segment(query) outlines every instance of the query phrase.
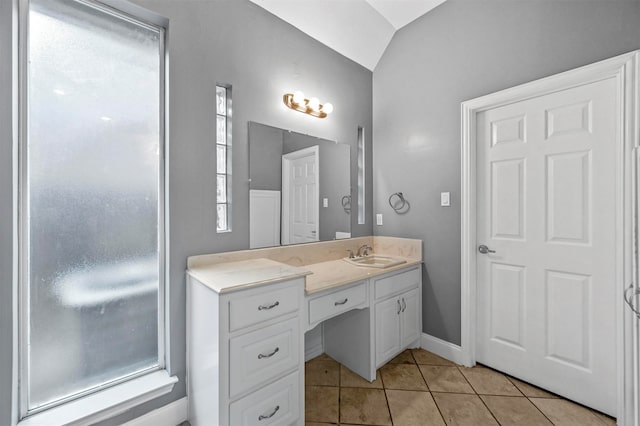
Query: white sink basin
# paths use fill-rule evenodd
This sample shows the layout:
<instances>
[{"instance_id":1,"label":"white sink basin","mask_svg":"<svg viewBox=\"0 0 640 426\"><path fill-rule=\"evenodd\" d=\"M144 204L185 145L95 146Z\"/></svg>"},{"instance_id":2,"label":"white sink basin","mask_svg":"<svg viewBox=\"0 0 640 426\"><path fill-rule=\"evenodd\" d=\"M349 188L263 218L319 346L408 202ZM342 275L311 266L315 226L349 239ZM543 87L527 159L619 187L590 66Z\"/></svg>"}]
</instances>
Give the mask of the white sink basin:
<instances>
[{"instance_id":1,"label":"white sink basin","mask_svg":"<svg viewBox=\"0 0 640 426\"><path fill-rule=\"evenodd\" d=\"M343 258L343 260L347 262L356 266L365 267L382 268L386 268L406 263L406 260L398 258L391 257L374 254L374 255L365 256L353 258Z\"/></svg>"}]
</instances>

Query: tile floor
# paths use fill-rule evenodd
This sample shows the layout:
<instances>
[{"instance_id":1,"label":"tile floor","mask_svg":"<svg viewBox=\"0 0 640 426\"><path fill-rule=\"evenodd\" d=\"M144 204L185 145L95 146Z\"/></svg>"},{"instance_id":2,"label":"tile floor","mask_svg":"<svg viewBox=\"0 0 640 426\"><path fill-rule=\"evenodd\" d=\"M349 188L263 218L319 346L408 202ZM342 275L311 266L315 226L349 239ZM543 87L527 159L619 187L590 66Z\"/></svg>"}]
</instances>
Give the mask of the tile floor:
<instances>
[{"instance_id":1,"label":"tile floor","mask_svg":"<svg viewBox=\"0 0 640 426\"><path fill-rule=\"evenodd\" d=\"M305 370L305 414L306 426L351 425L409 426L448 425L519 425L594 426L615 425L615 420L602 414L558 397L545 391L485 367L464 368L423 349L405 351L379 370L375 381L371 384L324 354L306 363Z\"/></svg>"}]
</instances>

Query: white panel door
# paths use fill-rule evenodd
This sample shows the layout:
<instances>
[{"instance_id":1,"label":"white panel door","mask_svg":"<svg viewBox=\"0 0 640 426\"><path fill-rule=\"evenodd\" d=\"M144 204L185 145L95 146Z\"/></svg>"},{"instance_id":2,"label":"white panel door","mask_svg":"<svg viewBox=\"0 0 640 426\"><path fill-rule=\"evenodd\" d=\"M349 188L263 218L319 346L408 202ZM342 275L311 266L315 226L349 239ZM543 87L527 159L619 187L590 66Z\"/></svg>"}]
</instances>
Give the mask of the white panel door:
<instances>
[{"instance_id":1,"label":"white panel door","mask_svg":"<svg viewBox=\"0 0 640 426\"><path fill-rule=\"evenodd\" d=\"M292 244L319 241L319 194L318 190L319 174L319 164L318 145L290 153L283 156L283 192L283 221L283 244Z\"/></svg>"},{"instance_id":2,"label":"white panel door","mask_svg":"<svg viewBox=\"0 0 640 426\"><path fill-rule=\"evenodd\" d=\"M477 255L478 298L477 361L614 416L617 410L615 316L615 253L616 205L615 144L618 112L616 81L609 79L580 86L489 110L478 115L477 130L478 199L477 242L496 252Z\"/></svg>"}]
</instances>

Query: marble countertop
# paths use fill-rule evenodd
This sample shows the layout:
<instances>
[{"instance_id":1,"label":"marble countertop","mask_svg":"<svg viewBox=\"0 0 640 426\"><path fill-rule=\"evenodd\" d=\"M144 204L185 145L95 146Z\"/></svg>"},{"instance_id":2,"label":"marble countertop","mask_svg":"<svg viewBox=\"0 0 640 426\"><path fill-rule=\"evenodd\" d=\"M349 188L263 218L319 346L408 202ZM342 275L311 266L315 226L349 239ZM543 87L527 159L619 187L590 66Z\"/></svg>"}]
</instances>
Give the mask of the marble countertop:
<instances>
[{"instance_id":1,"label":"marble countertop","mask_svg":"<svg viewBox=\"0 0 640 426\"><path fill-rule=\"evenodd\" d=\"M260 258L195 267L189 268L188 273L205 285L218 293L223 293L275 282L306 276L305 291L307 295L319 292L408 267L420 264L421 260L409 259L404 263L388 268L380 268L357 266L348 263L341 259L328 261L297 267L268 259Z\"/></svg>"},{"instance_id":2,"label":"marble countertop","mask_svg":"<svg viewBox=\"0 0 640 426\"><path fill-rule=\"evenodd\" d=\"M386 268L380 268L357 266L351 264L341 259L328 261L304 266L313 274L306 276L305 291L307 295L316 293L340 286L405 268L412 266L421 264L422 260L418 260L405 258L406 262L398 265Z\"/></svg>"},{"instance_id":3,"label":"marble countertop","mask_svg":"<svg viewBox=\"0 0 640 426\"><path fill-rule=\"evenodd\" d=\"M233 262L219 263L215 264L192 267L188 269L188 273L205 285L218 293L223 293L294 278L303 277L312 273L307 267L296 267L272 260L261 258Z\"/></svg>"},{"instance_id":4,"label":"marble countertop","mask_svg":"<svg viewBox=\"0 0 640 426\"><path fill-rule=\"evenodd\" d=\"M216 292L222 293L305 276L305 290L308 295L405 268L422 264L422 240L391 237L374 236L313 243L193 256L188 258L188 273ZM342 259L349 250L355 251L364 244L374 247L372 253L406 260L406 263L386 268L378 268L352 265Z\"/></svg>"}]
</instances>

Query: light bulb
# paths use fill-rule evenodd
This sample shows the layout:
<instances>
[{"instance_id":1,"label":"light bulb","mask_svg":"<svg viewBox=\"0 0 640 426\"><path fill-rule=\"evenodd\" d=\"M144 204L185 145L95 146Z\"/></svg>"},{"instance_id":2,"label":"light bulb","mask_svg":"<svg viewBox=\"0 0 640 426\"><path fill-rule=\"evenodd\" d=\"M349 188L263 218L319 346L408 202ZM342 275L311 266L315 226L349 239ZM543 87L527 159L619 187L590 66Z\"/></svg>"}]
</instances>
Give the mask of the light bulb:
<instances>
[{"instance_id":1,"label":"light bulb","mask_svg":"<svg viewBox=\"0 0 640 426\"><path fill-rule=\"evenodd\" d=\"M304 93L300 91L296 91L293 96L293 103L300 105L304 104L305 96L304 98Z\"/></svg>"},{"instance_id":2,"label":"light bulb","mask_svg":"<svg viewBox=\"0 0 640 426\"><path fill-rule=\"evenodd\" d=\"M325 103L322 108L322 112L329 114L333 112L333 105L330 103Z\"/></svg>"},{"instance_id":3,"label":"light bulb","mask_svg":"<svg viewBox=\"0 0 640 426\"><path fill-rule=\"evenodd\" d=\"M309 108L310 108L314 111L318 111L319 109L319 99L315 97L313 97L309 100L308 104Z\"/></svg>"}]
</instances>

